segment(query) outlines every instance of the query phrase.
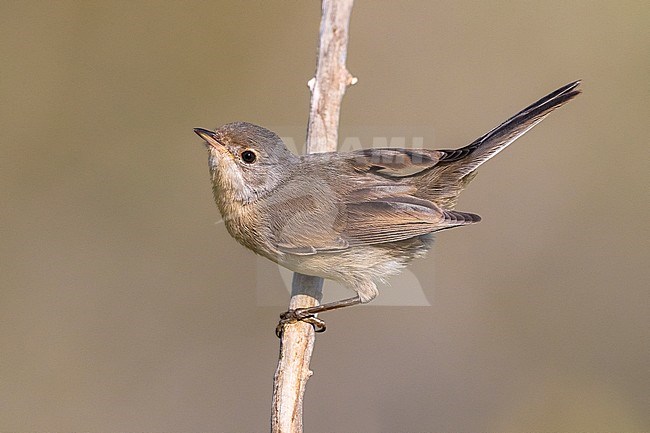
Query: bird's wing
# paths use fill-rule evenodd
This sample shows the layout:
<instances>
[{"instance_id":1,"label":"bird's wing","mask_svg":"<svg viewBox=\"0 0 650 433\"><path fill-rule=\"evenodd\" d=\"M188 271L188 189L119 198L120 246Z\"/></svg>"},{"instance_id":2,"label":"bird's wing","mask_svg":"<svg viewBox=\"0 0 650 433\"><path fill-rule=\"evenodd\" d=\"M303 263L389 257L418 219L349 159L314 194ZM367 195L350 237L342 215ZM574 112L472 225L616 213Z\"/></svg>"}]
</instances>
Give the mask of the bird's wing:
<instances>
[{"instance_id":1,"label":"bird's wing","mask_svg":"<svg viewBox=\"0 0 650 433\"><path fill-rule=\"evenodd\" d=\"M349 246L348 241L341 236L345 218L344 205L336 200L336 196L325 179L311 178L284 183L264 204L264 208L259 212L264 215L273 215L272 219L268 225L271 231L269 236L278 252L299 255L309 255L321 252L346 250ZM310 188L305 188L304 184L309 184Z\"/></svg>"},{"instance_id":2,"label":"bird's wing","mask_svg":"<svg viewBox=\"0 0 650 433\"><path fill-rule=\"evenodd\" d=\"M480 222L480 217L474 214L442 209L430 201L409 195L399 195L389 194L382 196L376 192L377 188L372 187L373 191L357 191L358 199L347 203L347 223L345 237L351 245L360 245L379 244L400 241L424 235L433 232L458 226Z\"/></svg>"},{"instance_id":3,"label":"bird's wing","mask_svg":"<svg viewBox=\"0 0 650 433\"><path fill-rule=\"evenodd\" d=\"M478 215L441 209L432 202L406 194L405 190L413 187L394 185L377 185L352 191L344 199L333 204L323 201L308 211L298 212L279 230L276 246L280 252L299 255L308 255L324 252L332 252L344 250L355 246L381 244L405 240L448 228L475 223L481 220Z\"/></svg>"},{"instance_id":4,"label":"bird's wing","mask_svg":"<svg viewBox=\"0 0 650 433\"><path fill-rule=\"evenodd\" d=\"M387 178L397 178L406 177L430 168L436 165L440 159L445 157L445 151L422 149L379 148L373 148L369 149L359 150L339 155L344 157L353 170L361 174L375 174Z\"/></svg>"}]
</instances>

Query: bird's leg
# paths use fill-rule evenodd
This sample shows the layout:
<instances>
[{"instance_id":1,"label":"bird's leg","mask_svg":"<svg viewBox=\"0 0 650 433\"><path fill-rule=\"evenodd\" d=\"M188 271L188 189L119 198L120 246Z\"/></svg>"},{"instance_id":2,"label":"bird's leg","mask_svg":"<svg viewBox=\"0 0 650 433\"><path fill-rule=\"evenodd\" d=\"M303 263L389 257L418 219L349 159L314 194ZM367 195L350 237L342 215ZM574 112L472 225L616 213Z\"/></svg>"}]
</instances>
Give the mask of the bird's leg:
<instances>
[{"instance_id":1,"label":"bird's leg","mask_svg":"<svg viewBox=\"0 0 650 433\"><path fill-rule=\"evenodd\" d=\"M356 305L362 303L358 295L354 297L345 299L311 307L295 309L296 310L290 310L282 314L282 316L287 315L295 315L296 320L301 320L306 317L317 314L322 312L334 310L342 308Z\"/></svg>"},{"instance_id":2,"label":"bird's leg","mask_svg":"<svg viewBox=\"0 0 650 433\"><path fill-rule=\"evenodd\" d=\"M276 335L280 338L285 325L299 321L303 321L310 324L314 327L315 332L324 332L326 329L325 321L314 316L319 313L356 305L361 303L359 296L358 296L307 308L300 308L293 310L288 310L280 315L280 320L276 328Z\"/></svg>"}]
</instances>

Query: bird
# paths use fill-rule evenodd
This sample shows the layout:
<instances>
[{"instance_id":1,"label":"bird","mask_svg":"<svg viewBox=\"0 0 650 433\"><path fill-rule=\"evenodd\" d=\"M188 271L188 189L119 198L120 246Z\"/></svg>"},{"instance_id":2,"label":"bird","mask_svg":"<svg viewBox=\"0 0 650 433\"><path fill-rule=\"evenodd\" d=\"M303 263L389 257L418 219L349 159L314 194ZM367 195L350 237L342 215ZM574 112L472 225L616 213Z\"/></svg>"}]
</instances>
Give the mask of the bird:
<instances>
[{"instance_id":1,"label":"bird","mask_svg":"<svg viewBox=\"0 0 650 433\"><path fill-rule=\"evenodd\" d=\"M315 314L335 309L370 302L379 295L377 284L386 282L391 275L398 273L414 259L421 257L431 248L434 234L442 230L479 223L480 215L455 209L459 195L475 177L477 168L497 154L540 122L553 111L580 94L579 80L564 86L545 96L464 147L448 150L389 148L371 148L342 153L336 152L296 155L289 151L279 136L266 128L246 122L228 123L214 130L195 128L194 132L204 140L207 150L214 199L230 235L248 249L295 272L337 281L353 291L355 296L330 303L284 312L278 328L280 333L284 324L302 320L312 324L318 332L325 329L325 324Z\"/></svg>"}]
</instances>

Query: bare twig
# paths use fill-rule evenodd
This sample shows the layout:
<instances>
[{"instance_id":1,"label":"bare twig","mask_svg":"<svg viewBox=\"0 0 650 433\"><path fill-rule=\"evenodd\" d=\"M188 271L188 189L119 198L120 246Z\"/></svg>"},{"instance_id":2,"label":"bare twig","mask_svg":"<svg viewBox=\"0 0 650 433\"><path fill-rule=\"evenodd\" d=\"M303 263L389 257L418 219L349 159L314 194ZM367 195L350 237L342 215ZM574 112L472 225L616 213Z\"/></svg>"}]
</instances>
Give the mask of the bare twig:
<instances>
[{"instance_id":1,"label":"bare twig","mask_svg":"<svg viewBox=\"0 0 650 433\"><path fill-rule=\"evenodd\" d=\"M347 87L357 81L347 70L345 65L347 50L349 21L353 0L323 0L317 67L315 76L308 83L312 95L307 137L307 153L314 153L336 151L338 138L338 127L341 102ZM302 433L302 406L306 383L312 373L309 367L315 336L311 325L301 322L285 325L282 336L278 366L274 378L274 387L272 408L271 429L272 433ZM322 278L295 273L292 285L292 295L289 308L294 309L318 305L322 297Z\"/></svg>"}]
</instances>

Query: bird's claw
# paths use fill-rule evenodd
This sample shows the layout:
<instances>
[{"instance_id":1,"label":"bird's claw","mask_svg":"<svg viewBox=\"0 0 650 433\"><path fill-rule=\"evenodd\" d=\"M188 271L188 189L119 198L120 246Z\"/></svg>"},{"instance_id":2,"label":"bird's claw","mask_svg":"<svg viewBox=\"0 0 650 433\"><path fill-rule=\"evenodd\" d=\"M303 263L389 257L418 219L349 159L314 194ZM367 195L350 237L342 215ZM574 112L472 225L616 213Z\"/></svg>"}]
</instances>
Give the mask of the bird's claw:
<instances>
[{"instance_id":1,"label":"bird's claw","mask_svg":"<svg viewBox=\"0 0 650 433\"><path fill-rule=\"evenodd\" d=\"M326 325L324 321L318 318L313 314L303 311L306 309L296 309L294 310L288 310L280 315L280 320L276 328L276 337L281 338L286 325L300 321L311 324L315 332L320 333L326 331Z\"/></svg>"}]
</instances>

